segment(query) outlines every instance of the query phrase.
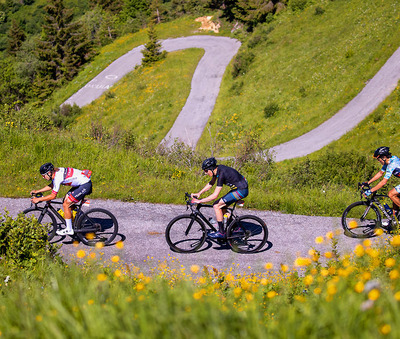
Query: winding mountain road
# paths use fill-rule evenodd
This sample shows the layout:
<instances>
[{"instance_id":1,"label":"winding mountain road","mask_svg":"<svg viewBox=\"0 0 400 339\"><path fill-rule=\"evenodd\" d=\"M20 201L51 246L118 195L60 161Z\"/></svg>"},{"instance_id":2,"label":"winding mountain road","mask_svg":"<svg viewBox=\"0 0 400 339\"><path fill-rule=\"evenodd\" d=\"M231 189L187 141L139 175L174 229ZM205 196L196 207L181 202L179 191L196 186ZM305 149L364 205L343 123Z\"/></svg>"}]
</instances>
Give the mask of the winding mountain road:
<instances>
[{"instance_id":1,"label":"winding mountain road","mask_svg":"<svg viewBox=\"0 0 400 339\"><path fill-rule=\"evenodd\" d=\"M213 110L219 90L223 75L227 66L240 47L240 41L225 37L205 36L203 35L169 39L161 41L163 49L169 52L190 48L203 48L205 52L196 69L192 80L190 94L183 108L170 131L162 141L166 146L170 146L176 139L194 148L199 139ZM336 114L318 127L299 137L270 149L274 155L275 161L279 161L304 156L316 151L336 140L358 125L362 120L375 110L380 103L395 89L400 78L400 49L398 49L358 95ZM65 102L65 104L76 104L81 107L95 100L115 83L141 63L143 45L133 49L115 61Z\"/></svg>"}]
</instances>

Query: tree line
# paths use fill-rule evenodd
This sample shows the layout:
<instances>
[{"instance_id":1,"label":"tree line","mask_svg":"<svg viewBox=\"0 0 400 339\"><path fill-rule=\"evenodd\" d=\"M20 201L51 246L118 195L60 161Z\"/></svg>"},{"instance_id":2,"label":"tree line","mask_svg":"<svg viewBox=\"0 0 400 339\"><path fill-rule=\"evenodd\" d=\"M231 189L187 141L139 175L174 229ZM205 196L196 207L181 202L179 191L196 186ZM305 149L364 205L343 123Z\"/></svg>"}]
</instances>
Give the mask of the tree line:
<instances>
[{"instance_id":1,"label":"tree line","mask_svg":"<svg viewBox=\"0 0 400 339\"><path fill-rule=\"evenodd\" d=\"M74 78L82 66L93 58L102 46L109 44L122 35L135 32L149 25L173 20L185 15L199 16L214 13L217 20L223 20L233 23L240 23L244 30L251 31L259 24L273 20L274 16L288 5L288 0L79 0L5 0L0 3L0 111L20 110L28 101L40 105L49 97L54 90ZM289 0L293 3L307 3L307 0Z\"/></svg>"}]
</instances>

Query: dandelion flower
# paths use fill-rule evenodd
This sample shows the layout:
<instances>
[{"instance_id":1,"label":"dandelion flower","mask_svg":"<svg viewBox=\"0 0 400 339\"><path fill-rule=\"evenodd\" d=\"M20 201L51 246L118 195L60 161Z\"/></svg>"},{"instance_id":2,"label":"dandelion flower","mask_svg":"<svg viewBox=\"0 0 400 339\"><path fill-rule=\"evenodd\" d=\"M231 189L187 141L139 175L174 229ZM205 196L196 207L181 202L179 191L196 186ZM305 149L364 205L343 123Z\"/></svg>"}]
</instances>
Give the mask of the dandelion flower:
<instances>
[{"instance_id":1,"label":"dandelion flower","mask_svg":"<svg viewBox=\"0 0 400 339\"><path fill-rule=\"evenodd\" d=\"M356 228L358 227L358 223L354 220L353 220L349 222L349 228L352 229Z\"/></svg>"},{"instance_id":2,"label":"dandelion flower","mask_svg":"<svg viewBox=\"0 0 400 339\"><path fill-rule=\"evenodd\" d=\"M200 268L198 265L192 265L191 267L191 271L192 273L197 274L199 272Z\"/></svg>"},{"instance_id":3,"label":"dandelion flower","mask_svg":"<svg viewBox=\"0 0 400 339\"><path fill-rule=\"evenodd\" d=\"M394 266L396 262L394 258L389 258L385 260L385 263L386 267L392 267Z\"/></svg>"},{"instance_id":4,"label":"dandelion flower","mask_svg":"<svg viewBox=\"0 0 400 339\"><path fill-rule=\"evenodd\" d=\"M287 265L283 264L282 263L281 268L282 272L286 272L290 269L289 268Z\"/></svg>"},{"instance_id":5,"label":"dandelion flower","mask_svg":"<svg viewBox=\"0 0 400 339\"><path fill-rule=\"evenodd\" d=\"M104 247L104 243L102 242L98 242L95 244L95 248L100 249Z\"/></svg>"},{"instance_id":6,"label":"dandelion flower","mask_svg":"<svg viewBox=\"0 0 400 339\"><path fill-rule=\"evenodd\" d=\"M391 331L391 326L388 324L383 324L385 325L381 326L380 331L383 335L386 335L390 333Z\"/></svg>"},{"instance_id":7,"label":"dandelion flower","mask_svg":"<svg viewBox=\"0 0 400 339\"><path fill-rule=\"evenodd\" d=\"M380 296L380 291L377 289L372 289L368 294L368 299L373 301L377 300Z\"/></svg>"},{"instance_id":8,"label":"dandelion flower","mask_svg":"<svg viewBox=\"0 0 400 339\"><path fill-rule=\"evenodd\" d=\"M304 280L304 284L307 285L311 285L314 279L312 275L309 275L305 276Z\"/></svg>"},{"instance_id":9,"label":"dandelion flower","mask_svg":"<svg viewBox=\"0 0 400 339\"><path fill-rule=\"evenodd\" d=\"M389 274L390 279L394 280L399 278L400 274L398 270L397 269L393 269L395 270L392 270Z\"/></svg>"},{"instance_id":10,"label":"dandelion flower","mask_svg":"<svg viewBox=\"0 0 400 339\"><path fill-rule=\"evenodd\" d=\"M398 301L400 301L400 291L399 291L394 294L394 298Z\"/></svg>"},{"instance_id":11,"label":"dandelion flower","mask_svg":"<svg viewBox=\"0 0 400 339\"><path fill-rule=\"evenodd\" d=\"M267 293L267 297L271 299L274 298L277 294L277 292L275 291L270 291Z\"/></svg>"},{"instance_id":12,"label":"dandelion flower","mask_svg":"<svg viewBox=\"0 0 400 339\"><path fill-rule=\"evenodd\" d=\"M327 240L328 239L332 239L334 235L333 232L327 232L326 235Z\"/></svg>"},{"instance_id":13,"label":"dandelion flower","mask_svg":"<svg viewBox=\"0 0 400 339\"><path fill-rule=\"evenodd\" d=\"M112 262L116 263L120 260L119 256L116 255L112 257L111 260Z\"/></svg>"},{"instance_id":14,"label":"dandelion flower","mask_svg":"<svg viewBox=\"0 0 400 339\"><path fill-rule=\"evenodd\" d=\"M391 245L397 247L395 246L400 246L400 235L397 235L393 237L390 241L390 243Z\"/></svg>"},{"instance_id":15,"label":"dandelion flower","mask_svg":"<svg viewBox=\"0 0 400 339\"><path fill-rule=\"evenodd\" d=\"M364 247L361 245L359 244L355 247L354 252L357 255L355 256L362 257L364 255L365 251L364 252Z\"/></svg>"},{"instance_id":16,"label":"dandelion flower","mask_svg":"<svg viewBox=\"0 0 400 339\"><path fill-rule=\"evenodd\" d=\"M106 274L102 273L97 275L97 280L101 282L106 281L107 279L107 278Z\"/></svg>"},{"instance_id":17,"label":"dandelion flower","mask_svg":"<svg viewBox=\"0 0 400 339\"><path fill-rule=\"evenodd\" d=\"M119 249L123 249L124 245L124 244L122 241L118 241L116 244L116 248Z\"/></svg>"},{"instance_id":18,"label":"dandelion flower","mask_svg":"<svg viewBox=\"0 0 400 339\"><path fill-rule=\"evenodd\" d=\"M299 267L303 266L307 266L311 264L311 259L309 258L298 257L298 259L297 257L294 263L294 265Z\"/></svg>"},{"instance_id":19,"label":"dandelion flower","mask_svg":"<svg viewBox=\"0 0 400 339\"><path fill-rule=\"evenodd\" d=\"M315 239L315 243L318 244L322 244L324 240L322 236L317 237Z\"/></svg>"},{"instance_id":20,"label":"dandelion flower","mask_svg":"<svg viewBox=\"0 0 400 339\"><path fill-rule=\"evenodd\" d=\"M84 250L78 250L77 253L77 257L80 258L84 258L86 254Z\"/></svg>"},{"instance_id":21,"label":"dandelion flower","mask_svg":"<svg viewBox=\"0 0 400 339\"><path fill-rule=\"evenodd\" d=\"M273 264L269 262L270 263L266 263L264 266L265 269L268 270L273 268Z\"/></svg>"},{"instance_id":22,"label":"dandelion flower","mask_svg":"<svg viewBox=\"0 0 400 339\"><path fill-rule=\"evenodd\" d=\"M364 290L364 283L360 281L356 283L355 287L355 291L358 293L362 293Z\"/></svg>"}]
</instances>

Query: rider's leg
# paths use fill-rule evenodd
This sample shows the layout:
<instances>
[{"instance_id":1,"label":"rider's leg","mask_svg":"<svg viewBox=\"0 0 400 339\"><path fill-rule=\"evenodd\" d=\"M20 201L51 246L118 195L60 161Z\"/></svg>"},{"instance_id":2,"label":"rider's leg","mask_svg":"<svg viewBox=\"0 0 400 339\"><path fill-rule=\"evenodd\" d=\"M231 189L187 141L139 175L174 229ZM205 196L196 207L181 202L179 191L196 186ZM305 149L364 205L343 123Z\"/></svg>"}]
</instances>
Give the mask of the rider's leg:
<instances>
[{"instance_id":1,"label":"rider's leg","mask_svg":"<svg viewBox=\"0 0 400 339\"><path fill-rule=\"evenodd\" d=\"M391 200L392 200L393 204L393 213L395 216L397 212L400 208L400 185L396 186L396 187L389 191L388 195Z\"/></svg>"},{"instance_id":2,"label":"rider's leg","mask_svg":"<svg viewBox=\"0 0 400 339\"><path fill-rule=\"evenodd\" d=\"M226 206L225 202L221 199L219 199L219 201L215 204L213 206L216 216L217 222L218 222L219 232L222 233L224 232L223 225L223 211Z\"/></svg>"},{"instance_id":3,"label":"rider's leg","mask_svg":"<svg viewBox=\"0 0 400 339\"><path fill-rule=\"evenodd\" d=\"M66 228L63 230L57 231L58 236L59 235L70 235L74 234L74 232L72 226L72 216L71 205L75 202L73 197L71 195L67 195L64 199L63 203L64 217L66 224Z\"/></svg>"}]
</instances>

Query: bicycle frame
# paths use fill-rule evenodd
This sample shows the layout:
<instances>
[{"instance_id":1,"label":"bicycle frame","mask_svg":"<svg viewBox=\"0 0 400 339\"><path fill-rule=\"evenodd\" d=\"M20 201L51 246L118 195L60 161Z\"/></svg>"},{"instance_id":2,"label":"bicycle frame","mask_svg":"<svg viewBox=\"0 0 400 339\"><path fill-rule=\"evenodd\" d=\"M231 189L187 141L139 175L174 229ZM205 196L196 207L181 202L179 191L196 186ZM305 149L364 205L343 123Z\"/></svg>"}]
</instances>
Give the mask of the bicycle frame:
<instances>
[{"instance_id":1,"label":"bicycle frame","mask_svg":"<svg viewBox=\"0 0 400 339\"><path fill-rule=\"evenodd\" d=\"M41 214L44 217L45 213L51 211L51 212L61 223L62 224L66 225L65 219L61 216L53 205L62 205L63 203L64 202L56 201L46 201L45 205ZM87 232L87 230L85 229L77 229L76 224L78 218L75 218L73 222L73 228L75 233L82 232ZM78 215L82 208L83 201L80 201L79 203L75 205L77 209L76 210L77 215ZM59 225L58 221L57 223L57 227ZM36 206L39 204L33 204Z\"/></svg>"},{"instance_id":2,"label":"bicycle frame","mask_svg":"<svg viewBox=\"0 0 400 339\"><path fill-rule=\"evenodd\" d=\"M195 217L199 217L212 231L216 232L217 230L209 221L200 210L202 208L213 208L213 205L205 204L199 204L198 203L196 207L193 206L196 205L191 202L191 198L189 195L190 201L189 198L186 202L188 207L190 206L191 211L191 215ZM237 202L236 202L231 206L233 207L226 207L227 211L229 211L231 215L230 217L232 221L233 220L237 218L237 215L235 213L235 209ZM190 231L191 226L190 224L186 233Z\"/></svg>"}]
</instances>

